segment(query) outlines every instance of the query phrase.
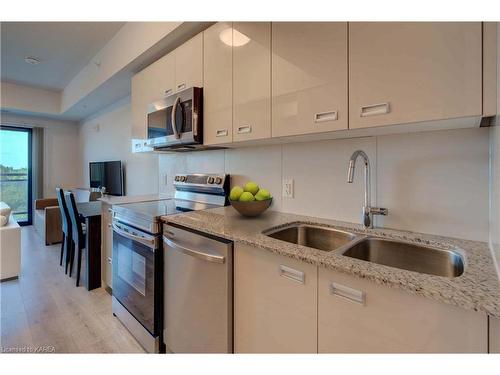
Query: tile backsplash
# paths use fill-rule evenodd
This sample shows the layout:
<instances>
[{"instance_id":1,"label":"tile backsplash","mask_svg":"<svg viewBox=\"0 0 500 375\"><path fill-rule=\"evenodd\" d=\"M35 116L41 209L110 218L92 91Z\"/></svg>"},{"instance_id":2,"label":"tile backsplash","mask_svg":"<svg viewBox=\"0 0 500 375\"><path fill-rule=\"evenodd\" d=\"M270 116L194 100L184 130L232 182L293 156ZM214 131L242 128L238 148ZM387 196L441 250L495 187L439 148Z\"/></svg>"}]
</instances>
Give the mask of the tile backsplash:
<instances>
[{"instance_id":1,"label":"tile backsplash","mask_svg":"<svg viewBox=\"0 0 500 375\"><path fill-rule=\"evenodd\" d=\"M475 129L452 130L300 143L176 154L161 154L159 158L159 193L173 194L172 184L175 173L231 173L232 186L253 180L270 190L274 198L272 209L287 212L355 222L359 223L364 191L363 164L360 159L356 166L355 176L353 184L347 184L347 169L349 157L357 149L363 149L370 157L372 205L389 208L389 216L377 219L376 225L380 226L484 241L488 241L488 129ZM282 198L282 179L294 179L294 198Z\"/></svg>"}]
</instances>

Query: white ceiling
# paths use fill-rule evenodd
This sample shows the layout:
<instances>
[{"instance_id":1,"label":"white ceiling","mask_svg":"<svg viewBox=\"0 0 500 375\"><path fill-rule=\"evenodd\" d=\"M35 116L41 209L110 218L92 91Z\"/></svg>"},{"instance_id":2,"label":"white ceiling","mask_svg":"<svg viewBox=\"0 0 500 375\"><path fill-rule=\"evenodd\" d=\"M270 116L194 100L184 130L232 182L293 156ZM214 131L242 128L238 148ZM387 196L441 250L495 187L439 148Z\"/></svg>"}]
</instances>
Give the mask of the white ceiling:
<instances>
[{"instance_id":1,"label":"white ceiling","mask_svg":"<svg viewBox=\"0 0 500 375\"><path fill-rule=\"evenodd\" d=\"M123 22L1 22L1 80L7 81L59 91L63 89L71 80L96 54L115 34L124 24ZM27 56L32 56L40 59L41 63L34 66L27 64L23 59Z\"/></svg>"}]
</instances>

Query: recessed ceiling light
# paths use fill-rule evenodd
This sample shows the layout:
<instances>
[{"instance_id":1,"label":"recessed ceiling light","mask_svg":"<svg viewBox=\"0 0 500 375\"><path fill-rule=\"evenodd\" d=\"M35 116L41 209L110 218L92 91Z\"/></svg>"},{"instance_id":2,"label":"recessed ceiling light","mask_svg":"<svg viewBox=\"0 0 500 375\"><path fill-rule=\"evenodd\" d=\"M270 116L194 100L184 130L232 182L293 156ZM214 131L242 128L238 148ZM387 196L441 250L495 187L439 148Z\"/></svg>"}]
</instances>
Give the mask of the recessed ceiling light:
<instances>
[{"instance_id":1,"label":"recessed ceiling light","mask_svg":"<svg viewBox=\"0 0 500 375\"><path fill-rule=\"evenodd\" d=\"M28 56L24 58L24 60L27 64L34 65L38 65L41 61L40 59L35 57L29 56Z\"/></svg>"}]
</instances>

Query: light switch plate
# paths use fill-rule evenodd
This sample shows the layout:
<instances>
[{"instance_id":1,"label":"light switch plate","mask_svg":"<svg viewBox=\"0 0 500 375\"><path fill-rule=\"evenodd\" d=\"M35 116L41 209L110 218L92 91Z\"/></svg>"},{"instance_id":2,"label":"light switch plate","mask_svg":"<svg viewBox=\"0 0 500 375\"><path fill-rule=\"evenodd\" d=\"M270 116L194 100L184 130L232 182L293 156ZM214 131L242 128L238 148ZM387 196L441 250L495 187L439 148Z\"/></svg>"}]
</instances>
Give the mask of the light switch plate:
<instances>
[{"instance_id":1,"label":"light switch plate","mask_svg":"<svg viewBox=\"0 0 500 375\"><path fill-rule=\"evenodd\" d=\"M283 187L282 196L285 198L293 198L294 196L294 180L292 179L284 179L283 182Z\"/></svg>"}]
</instances>

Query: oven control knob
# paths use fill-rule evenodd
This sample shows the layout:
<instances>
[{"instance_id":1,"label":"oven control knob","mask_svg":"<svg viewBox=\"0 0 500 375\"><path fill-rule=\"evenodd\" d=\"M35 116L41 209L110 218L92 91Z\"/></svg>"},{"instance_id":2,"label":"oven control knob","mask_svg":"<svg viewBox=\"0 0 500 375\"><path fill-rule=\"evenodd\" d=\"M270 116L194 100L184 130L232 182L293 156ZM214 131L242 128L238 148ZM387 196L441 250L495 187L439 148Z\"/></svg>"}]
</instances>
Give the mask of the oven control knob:
<instances>
[{"instance_id":1,"label":"oven control knob","mask_svg":"<svg viewBox=\"0 0 500 375\"><path fill-rule=\"evenodd\" d=\"M207 181L209 185L210 184L213 184L214 182L214 178L212 177L208 177Z\"/></svg>"},{"instance_id":2,"label":"oven control knob","mask_svg":"<svg viewBox=\"0 0 500 375\"><path fill-rule=\"evenodd\" d=\"M181 182L185 182L186 180L186 176L180 176L180 180Z\"/></svg>"},{"instance_id":3,"label":"oven control knob","mask_svg":"<svg viewBox=\"0 0 500 375\"><path fill-rule=\"evenodd\" d=\"M218 185L222 183L222 178L220 177L216 177L215 180L215 184L219 184Z\"/></svg>"},{"instance_id":4,"label":"oven control knob","mask_svg":"<svg viewBox=\"0 0 500 375\"><path fill-rule=\"evenodd\" d=\"M179 176L175 176L174 180L177 181L179 181Z\"/></svg>"}]
</instances>

